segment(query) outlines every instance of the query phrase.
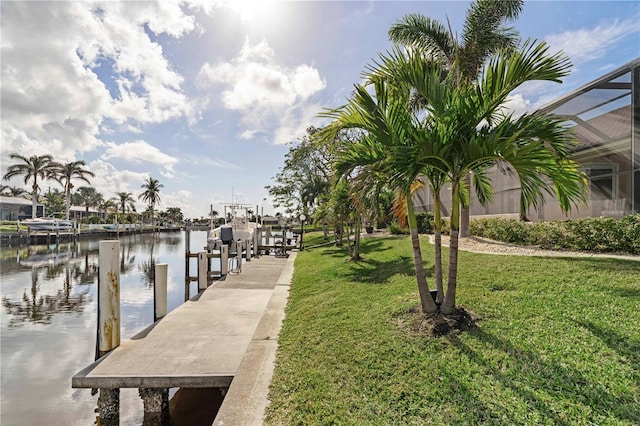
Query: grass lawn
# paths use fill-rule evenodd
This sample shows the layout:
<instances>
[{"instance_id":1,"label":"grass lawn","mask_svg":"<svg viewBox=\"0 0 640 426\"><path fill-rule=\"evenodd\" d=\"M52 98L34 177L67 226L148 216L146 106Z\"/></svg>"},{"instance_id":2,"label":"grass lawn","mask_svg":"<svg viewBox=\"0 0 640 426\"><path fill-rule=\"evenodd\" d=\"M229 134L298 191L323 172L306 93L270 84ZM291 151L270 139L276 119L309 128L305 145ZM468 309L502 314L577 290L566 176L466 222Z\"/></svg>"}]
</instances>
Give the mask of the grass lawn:
<instances>
[{"instance_id":1,"label":"grass lawn","mask_svg":"<svg viewBox=\"0 0 640 426\"><path fill-rule=\"evenodd\" d=\"M419 304L408 237L368 238L362 241L363 262L348 262L345 248L329 247L306 250L298 254L271 390L267 424L434 425L518 424L539 425L639 425L640 419L640 262L598 258L550 258L489 255L460 252L457 302L480 317L477 329L441 338L427 338L399 327L408 310ZM423 240L422 249L433 290L433 247ZM322 236L305 236L306 245Z\"/></svg>"}]
</instances>

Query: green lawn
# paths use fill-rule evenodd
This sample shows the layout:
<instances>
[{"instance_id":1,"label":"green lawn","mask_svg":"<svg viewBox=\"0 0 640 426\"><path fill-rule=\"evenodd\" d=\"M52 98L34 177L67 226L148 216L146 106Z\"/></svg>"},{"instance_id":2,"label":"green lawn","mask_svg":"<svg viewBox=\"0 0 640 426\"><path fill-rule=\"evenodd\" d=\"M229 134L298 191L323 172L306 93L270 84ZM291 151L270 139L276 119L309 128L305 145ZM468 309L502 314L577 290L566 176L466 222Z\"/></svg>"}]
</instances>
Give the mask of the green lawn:
<instances>
[{"instance_id":1,"label":"green lawn","mask_svg":"<svg viewBox=\"0 0 640 426\"><path fill-rule=\"evenodd\" d=\"M521 257L460 253L458 303L480 317L478 329L449 337L430 338L409 334L398 326L407 310L419 304L408 237L369 238L362 241L364 262L349 262L344 248L329 247L306 250L298 254L287 313L280 339L280 348L270 394L268 424L339 424L368 425L425 424L636 425L640 424L640 262L606 259ZM425 240L422 247L427 270L433 274L433 248Z\"/></svg>"}]
</instances>

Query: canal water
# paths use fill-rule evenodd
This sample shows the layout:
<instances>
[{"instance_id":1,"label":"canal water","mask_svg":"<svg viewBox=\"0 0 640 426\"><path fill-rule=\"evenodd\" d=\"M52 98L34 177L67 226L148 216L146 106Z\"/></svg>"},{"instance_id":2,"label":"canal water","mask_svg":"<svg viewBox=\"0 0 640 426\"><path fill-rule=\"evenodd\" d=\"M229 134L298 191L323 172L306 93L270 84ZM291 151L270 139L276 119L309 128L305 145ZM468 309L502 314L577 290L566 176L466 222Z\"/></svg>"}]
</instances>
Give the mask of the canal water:
<instances>
[{"instance_id":1,"label":"canal water","mask_svg":"<svg viewBox=\"0 0 640 426\"><path fill-rule=\"evenodd\" d=\"M45 246L1 247L0 291L2 304L0 318L0 365L1 387L0 425L4 426L17 425L93 425L96 421L97 395L91 395L91 389L71 389L71 376L95 360L97 312L97 292L99 239ZM121 341L126 340L153 323L154 297L152 272L156 263L168 263L168 311L173 310L185 301L185 232L164 233L131 235L120 238L121 308ZM143 408L136 389L121 389L121 425L141 425ZM206 232L191 232L190 251L201 251L206 243ZM189 284L191 297L197 294L197 282ZM193 276L197 270L196 259L192 259L190 269Z\"/></svg>"}]
</instances>

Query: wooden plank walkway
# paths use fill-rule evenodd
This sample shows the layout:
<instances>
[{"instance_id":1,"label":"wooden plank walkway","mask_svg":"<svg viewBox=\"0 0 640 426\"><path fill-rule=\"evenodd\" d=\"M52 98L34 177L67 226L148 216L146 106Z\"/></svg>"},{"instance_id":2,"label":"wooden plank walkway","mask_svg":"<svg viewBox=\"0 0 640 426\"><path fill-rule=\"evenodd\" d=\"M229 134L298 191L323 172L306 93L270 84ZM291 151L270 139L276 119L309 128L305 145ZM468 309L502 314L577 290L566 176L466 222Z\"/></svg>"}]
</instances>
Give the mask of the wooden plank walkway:
<instances>
[{"instance_id":1,"label":"wooden plank walkway","mask_svg":"<svg viewBox=\"0 0 640 426\"><path fill-rule=\"evenodd\" d=\"M244 264L240 274L229 274L225 280L217 281L197 297L185 303L147 329L75 375L72 379L72 388L162 388L185 387L228 387L236 374L267 305L283 274L290 278L292 263L286 258L277 258L273 256L262 256Z\"/></svg>"}]
</instances>

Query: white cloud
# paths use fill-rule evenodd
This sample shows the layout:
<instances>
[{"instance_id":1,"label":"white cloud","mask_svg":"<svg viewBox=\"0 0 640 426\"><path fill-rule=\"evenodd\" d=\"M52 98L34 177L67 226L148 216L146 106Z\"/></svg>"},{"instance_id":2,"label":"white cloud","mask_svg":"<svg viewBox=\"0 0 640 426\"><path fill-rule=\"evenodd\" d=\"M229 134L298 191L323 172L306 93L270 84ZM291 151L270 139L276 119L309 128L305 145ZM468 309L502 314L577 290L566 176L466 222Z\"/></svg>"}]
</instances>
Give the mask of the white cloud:
<instances>
[{"instance_id":1,"label":"white cloud","mask_svg":"<svg viewBox=\"0 0 640 426\"><path fill-rule=\"evenodd\" d=\"M198 87L205 89L217 84L226 86L221 95L222 105L228 109L238 111L242 114L241 123L243 127L240 138L248 139L259 133L272 133L276 143L280 143L298 129L306 127L311 123L295 122L296 119L309 118L303 111L307 108L306 100L326 87L326 81L322 79L317 69L308 64L302 64L292 69L277 62L275 53L265 39L253 45L247 37L244 44L236 57L229 61L216 64L205 63L201 68L196 80ZM295 137L302 136L303 132Z\"/></svg>"},{"instance_id":2,"label":"white cloud","mask_svg":"<svg viewBox=\"0 0 640 426\"><path fill-rule=\"evenodd\" d=\"M318 70L307 65L301 65L296 69L292 79L293 86L295 90L302 98L306 98L318 92L326 87L326 81L320 78Z\"/></svg>"},{"instance_id":3,"label":"white cloud","mask_svg":"<svg viewBox=\"0 0 640 426\"><path fill-rule=\"evenodd\" d=\"M91 178L92 186L106 198L115 197L117 192L130 192L134 194L133 198L137 200L137 196L141 191L140 186L144 180L148 177L148 173L142 173L125 170L117 170L114 166L107 162L102 160L96 160L89 163L87 167L95 173L95 177Z\"/></svg>"},{"instance_id":4,"label":"white cloud","mask_svg":"<svg viewBox=\"0 0 640 426\"><path fill-rule=\"evenodd\" d=\"M1 91L3 151L52 153L58 157L73 158L77 152L89 152L101 146L100 136L106 118L133 132L137 124L160 122L184 115L187 99L181 88L183 79L169 64L160 45L151 39L148 32L178 37L198 29L192 16L184 14L179 2L2 2L2 80Z\"/></svg>"},{"instance_id":5,"label":"white cloud","mask_svg":"<svg viewBox=\"0 0 640 426\"><path fill-rule=\"evenodd\" d=\"M197 165L207 165L212 166L216 168L231 169L240 170L244 170L244 168L234 163L231 163L225 160L208 157L194 157L190 158L186 158L185 161L190 162Z\"/></svg>"},{"instance_id":6,"label":"white cloud","mask_svg":"<svg viewBox=\"0 0 640 426\"><path fill-rule=\"evenodd\" d=\"M509 110L504 112L513 113L514 117L518 117L527 112L531 111L531 102L524 98L523 94L514 94L508 98L504 106Z\"/></svg>"},{"instance_id":7,"label":"white cloud","mask_svg":"<svg viewBox=\"0 0 640 426\"><path fill-rule=\"evenodd\" d=\"M191 191L185 190L179 190L172 193L161 193L161 201L160 208L165 209L169 207L180 207L183 209L188 208L185 206L190 206L194 204L193 195ZM187 217L191 217L192 213L188 211L183 210L183 214Z\"/></svg>"},{"instance_id":8,"label":"white cloud","mask_svg":"<svg viewBox=\"0 0 640 426\"><path fill-rule=\"evenodd\" d=\"M607 48L621 40L623 38L640 32L640 27L637 20L639 16L635 16L626 20L609 22L591 29L587 28L582 28L577 30L564 32L547 36L546 40L551 47L551 51L564 51L574 63L579 63L599 58L605 55Z\"/></svg>"},{"instance_id":9,"label":"white cloud","mask_svg":"<svg viewBox=\"0 0 640 426\"><path fill-rule=\"evenodd\" d=\"M322 110L322 106L317 104L312 104L301 107L299 106L289 109L284 115L280 127L275 131L273 143L281 145L293 142L305 135L308 127L319 121L317 114Z\"/></svg>"},{"instance_id":10,"label":"white cloud","mask_svg":"<svg viewBox=\"0 0 640 426\"><path fill-rule=\"evenodd\" d=\"M109 142L105 145L109 146L101 157L104 161L113 158L120 158L135 164L146 162L157 164L164 167L165 171L164 176L171 177L173 174L173 167L178 161L178 159L162 152L159 149L143 140L138 140L134 141L119 144Z\"/></svg>"}]
</instances>

